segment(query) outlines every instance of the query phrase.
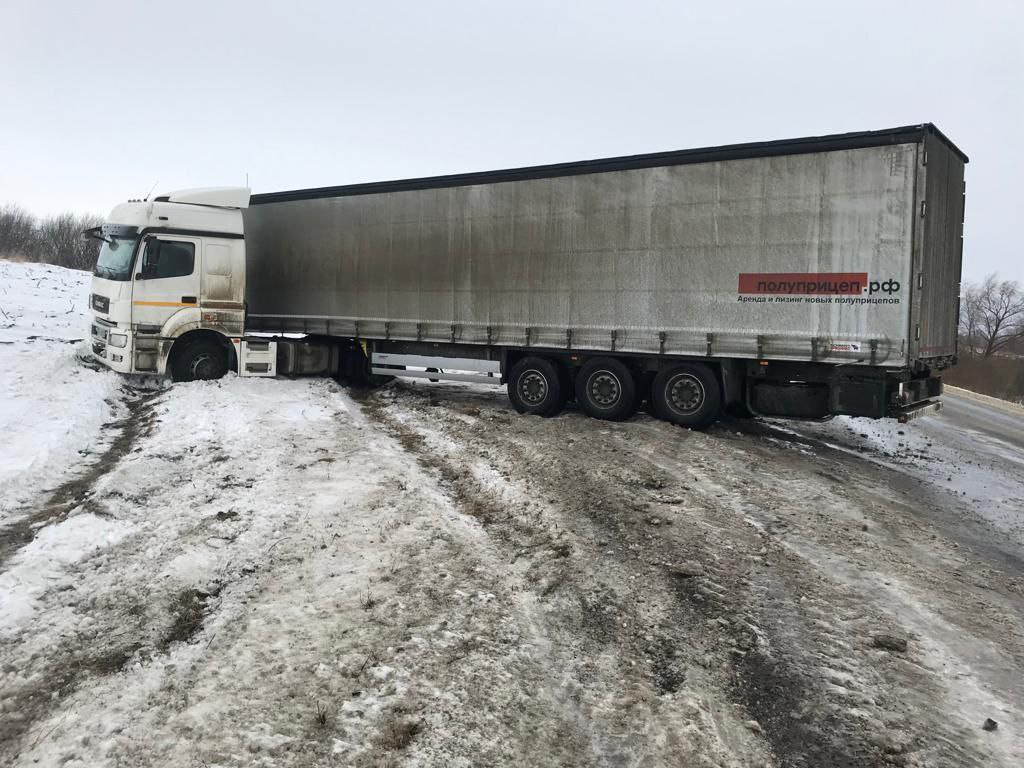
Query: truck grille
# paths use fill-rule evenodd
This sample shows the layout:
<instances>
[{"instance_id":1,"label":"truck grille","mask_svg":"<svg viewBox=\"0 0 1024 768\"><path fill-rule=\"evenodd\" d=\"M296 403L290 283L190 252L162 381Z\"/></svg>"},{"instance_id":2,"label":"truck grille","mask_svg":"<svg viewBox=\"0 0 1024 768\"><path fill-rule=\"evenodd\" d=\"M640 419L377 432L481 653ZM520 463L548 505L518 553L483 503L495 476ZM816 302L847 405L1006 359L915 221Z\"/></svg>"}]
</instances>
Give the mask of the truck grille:
<instances>
[{"instance_id":1,"label":"truck grille","mask_svg":"<svg viewBox=\"0 0 1024 768\"><path fill-rule=\"evenodd\" d=\"M91 294L91 305L94 310L105 313L109 312L109 298L95 294Z\"/></svg>"}]
</instances>

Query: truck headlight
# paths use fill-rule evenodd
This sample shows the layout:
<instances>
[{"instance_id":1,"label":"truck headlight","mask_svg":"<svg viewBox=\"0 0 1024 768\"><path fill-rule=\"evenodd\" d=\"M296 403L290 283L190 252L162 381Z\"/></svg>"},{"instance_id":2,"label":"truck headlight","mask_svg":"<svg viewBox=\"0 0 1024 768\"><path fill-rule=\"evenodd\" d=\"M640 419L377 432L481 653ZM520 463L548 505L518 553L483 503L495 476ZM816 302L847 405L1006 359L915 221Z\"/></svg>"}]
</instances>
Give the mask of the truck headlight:
<instances>
[{"instance_id":1,"label":"truck headlight","mask_svg":"<svg viewBox=\"0 0 1024 768\"><path fill-rule=\"evenodd\" d=\"M116 348L124 348L127 344L127 340L128 338L126 334L110 333L107 340L109 345Z\"/></svg>"}]
</instances>

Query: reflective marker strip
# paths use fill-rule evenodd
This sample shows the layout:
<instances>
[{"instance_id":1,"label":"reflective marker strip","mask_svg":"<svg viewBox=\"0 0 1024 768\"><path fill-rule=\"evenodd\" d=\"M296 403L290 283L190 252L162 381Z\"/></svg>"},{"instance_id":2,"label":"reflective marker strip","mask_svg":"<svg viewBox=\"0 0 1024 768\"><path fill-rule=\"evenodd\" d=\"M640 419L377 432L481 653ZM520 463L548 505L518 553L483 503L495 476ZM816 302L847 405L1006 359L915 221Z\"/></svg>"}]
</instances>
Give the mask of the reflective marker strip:
<instances>
[{"instance_id":1,"label":"reflective marker strip","mask_svg":"<svg viewBox=\"0 0 1024 768\"><path fill-rule=\"evenodd\" d=\"M194 307L198 305L193 303L175 302L145 301L133 301L133 305L138 306L172 307Z\"/></svg>"}]
</instances>

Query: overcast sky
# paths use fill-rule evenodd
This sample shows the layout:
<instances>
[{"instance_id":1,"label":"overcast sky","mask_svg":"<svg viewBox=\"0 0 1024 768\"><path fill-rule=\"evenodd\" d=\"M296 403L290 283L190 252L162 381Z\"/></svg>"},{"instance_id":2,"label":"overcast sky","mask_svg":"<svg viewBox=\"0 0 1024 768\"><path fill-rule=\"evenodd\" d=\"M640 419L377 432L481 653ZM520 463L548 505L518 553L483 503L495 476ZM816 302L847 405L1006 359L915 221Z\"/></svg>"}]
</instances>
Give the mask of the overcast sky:
<instances>
[{"instance_id":1,"label":"overcast sky","mask_svg":"<svg viewBox=\"0 0 1024 768\"><path fill-rule=\"evenodd\" d=\"M748 2L403 2L109 2L0 0L0 203L17 202L39 215L68 210L103 213L123 199L185 187L245 184L258 192L437 174L934 122L969 155L964 278L976 279L992 270L1024 282L1024 261L1019 235L1024 164L1024 5L1018 2Z\"/></svg>"}]
</instances>

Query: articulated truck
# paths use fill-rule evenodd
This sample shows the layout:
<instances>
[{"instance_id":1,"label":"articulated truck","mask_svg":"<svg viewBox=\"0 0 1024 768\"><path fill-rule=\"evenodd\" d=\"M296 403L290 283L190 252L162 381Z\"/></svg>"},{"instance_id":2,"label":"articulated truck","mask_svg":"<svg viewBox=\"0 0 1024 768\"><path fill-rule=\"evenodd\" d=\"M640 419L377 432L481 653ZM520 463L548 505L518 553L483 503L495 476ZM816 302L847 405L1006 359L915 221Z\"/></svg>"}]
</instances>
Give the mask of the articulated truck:
<instances>
[{"instance_id":1,"label":"articulated truck","mask_svg":"<svg viewBox=\"0 0 1024 768\"><path fill-rule=\"evenodd\" d=\"M966 155L931 123L885 130L667 152L497 171L259 194L240 187L186 190L117 205L106 223L86 234L102 240L90 297L92 354L117 372L170 375L177 381L219 378L234 369L240 376L329 375L369 384L399 377L504 384L516 410L551 417L571 401L591 417L626 419L642 405L669 422L700 429L726 412L818 420L839 414L907 420L941 406L941 371L956 362Z\"/></svg>"}]
</instances>

